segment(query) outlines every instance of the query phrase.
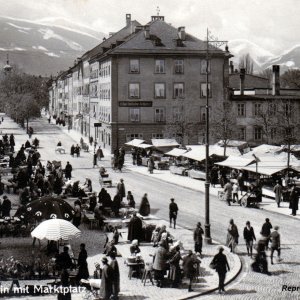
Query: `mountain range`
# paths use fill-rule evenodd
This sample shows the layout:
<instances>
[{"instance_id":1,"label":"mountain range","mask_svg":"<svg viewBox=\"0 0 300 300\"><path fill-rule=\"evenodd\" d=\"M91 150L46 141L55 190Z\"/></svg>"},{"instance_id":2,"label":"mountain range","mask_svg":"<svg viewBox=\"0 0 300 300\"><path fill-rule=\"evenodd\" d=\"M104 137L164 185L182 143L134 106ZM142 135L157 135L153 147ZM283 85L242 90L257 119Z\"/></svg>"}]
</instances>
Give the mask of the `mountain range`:
<instances>
[{"instance_id":1,"label":"mountain range","mask_svg":"<svg viewBox=\"0 0 300 300\"><path fill-rule=\"evenodd\" d=\"M72 66L77 58L100 43L104 37L104 33L96 31L84 25L72 22L66 19L49 17L35 21L0 16L0 69L6 64L6 57L8 53L11 65L16 65L24 72L32 74L46 76L55 75L60 71L65 70ZM234 56L232 59L236 68L238 68L239 58L249 53L254 63L254 72L258 73L266 68L270 68L273 64L277 64L281 65L281 73L290 68L300 68L300 44L295 46L279 55L275 55L270 51L246 39L231 40L228 44L229 50Z\"/></svg>"}]
</instances>

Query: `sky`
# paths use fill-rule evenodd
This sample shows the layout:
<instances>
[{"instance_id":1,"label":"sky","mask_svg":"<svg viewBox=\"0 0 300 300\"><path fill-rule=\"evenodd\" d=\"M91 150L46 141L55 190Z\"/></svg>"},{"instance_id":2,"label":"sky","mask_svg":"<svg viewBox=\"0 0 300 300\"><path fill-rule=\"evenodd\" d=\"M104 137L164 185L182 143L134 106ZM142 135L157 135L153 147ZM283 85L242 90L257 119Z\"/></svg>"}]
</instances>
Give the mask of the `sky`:
<instances>
[{"instance_id":1,"label":"sky","mask_svg":"<svg viewBox=\"0 0 300 300\"><path fill-rule=\"evenodd\" d=\"M185 26L187 32L192 34L201 39L205 37L207 27L217 37L221 40L227 40L246 39L275 54L285 51L300 43L300 0L159 0L50 0L0 0L0 15L36 21L46 19L55 23L56 18L63 18L107 34L118 30L125 25L125 14L130 12L133 18L145 25L150 19L152 15L156 15L158 5L161 15L165 16L165 21L176 27Z\"/></svg>"}]
</instances>

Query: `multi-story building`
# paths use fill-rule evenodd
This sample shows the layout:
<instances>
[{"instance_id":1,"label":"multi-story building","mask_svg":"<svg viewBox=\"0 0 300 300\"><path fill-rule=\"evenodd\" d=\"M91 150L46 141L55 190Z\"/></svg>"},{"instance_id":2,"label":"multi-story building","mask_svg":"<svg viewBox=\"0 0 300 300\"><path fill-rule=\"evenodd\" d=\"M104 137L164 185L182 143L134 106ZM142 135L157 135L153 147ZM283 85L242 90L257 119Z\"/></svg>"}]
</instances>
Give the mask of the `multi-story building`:
<instances>
[{"instance_id":1,"label":"multi-story building","mask_svg":"<svg viewBox=\"0 0 300 300\"><path fill-rule=\"evenodd\" d=\"M208 68L208 93L211 112L216 107L220 107L227 99L228 76L229 72L228 61L231 56L229 52L216 48L209 48L209 56L207 64L207 43L196 38L186 32L184 27L175 28L166 22L163 16L153 16L150 22L144 26L135 21L131 21L131 15L127 14L125 27L105 40L98 46L84 54L72 69L73 103L74 128L81 131L84 135L93 136L99 144L112 151L127 141L136 138L141 138L149 141L153 138L174 137L185 143L197 143L203 140L206 116L206 72ZM189 132L181 132L179 127L189 127ZM75 126L81 122L82 126Z\"/></svg>"},{"instance_id":2,"label":"multi-story building","mask_svg":"<svg viewBox=\"0 0 300 300\"><path fill-rule=\"evenodd\" d=\"M235 113L236 119L236 128L237 138L247 141L251 145L258 145L264 143L276 144L293 143L299 141L299 136L298 132L300 124L299 120L300 112L300 89L282 89L280 86L280 69L279 65L273 65L272 87L269 88L268 80L254 76L246 74L243 68L240 73L234 74L239 76L240 86L238 89L236 83L230 94L230 101L232 104L232 109Z\"/></svg>"}]
</instances>

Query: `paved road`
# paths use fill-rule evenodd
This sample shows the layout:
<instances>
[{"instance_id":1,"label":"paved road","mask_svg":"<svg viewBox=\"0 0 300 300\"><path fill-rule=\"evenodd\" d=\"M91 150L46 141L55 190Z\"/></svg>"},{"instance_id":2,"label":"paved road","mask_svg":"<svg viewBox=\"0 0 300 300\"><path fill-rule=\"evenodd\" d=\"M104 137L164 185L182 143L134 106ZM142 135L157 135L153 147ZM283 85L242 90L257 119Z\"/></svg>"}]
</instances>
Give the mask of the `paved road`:
<instances>
[{"instance_id":1,"label":"paved road","mask_svg":"<svg viewBox=\"0 0 300 300\"><path fill-rule=\"evenodd\" d=\"M265 218L269 217L272 223L279 226L282 237L282 255L284 261L269 267L274 276L261 275L251 272L248 267L251 261L245 254L245 246L241 237L238 249L245 264L242 274L228 289L228 293L232 295L232 299L300 299L300 292L281 292L283 284L300 286L300 253L299 220L258 209L244 208L237 206L228 207L225 202L221 202L216 197L211 196L211 218L212 238L224 244L226 237L226 229L230 218L234 218L241 235L245 222L250 219L257 236ZM178 220L178 224L184 227L193 228L197 221L204 223L204 194L183 187L157 180L155 176L151 177L129 171L125 168L124 172L120 173L109 170L115 184L120 178L124 179L126 190L131 190L138 205L143 194L148 192L152 213L160 218L168 219L168 207L170 197L175 197L180 210ZM98 169L92 169L92 154L83 152L80 158L74 158L67 154L63 155L54 153L55 146L60 139L68 154L71 145L79 142L74 140L55 125L50 125L43 119L31 123L40 141L42 158L46 160L61 160L64 166L66 161L70 161L74 168L73 177L83 180L86 176L92 179L94 190L101 190L98 181ZM106 157L102 163L105 167L110 168L110 158ZM108 190L113 197L115 192L115 187ZM211 299L212 295L205 297ZM215 295L212 297L220 297Z\"/></svg>"}]
</instances>

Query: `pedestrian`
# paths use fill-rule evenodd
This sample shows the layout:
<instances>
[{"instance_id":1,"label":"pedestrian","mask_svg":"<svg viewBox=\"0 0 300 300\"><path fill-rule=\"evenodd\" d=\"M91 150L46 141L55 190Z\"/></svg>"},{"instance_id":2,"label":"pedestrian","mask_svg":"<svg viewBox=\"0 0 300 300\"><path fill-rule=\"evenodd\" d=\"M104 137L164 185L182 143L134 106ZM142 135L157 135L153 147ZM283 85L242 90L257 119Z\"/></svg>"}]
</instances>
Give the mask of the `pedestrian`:
<instances>
[{"instance_id":1,"label":"pedestrian","mask_svg":"<svg viewBox=\"0 0 300 300\"><path fill-rule=\"evenodd\" d=\"M173 198L170 199L171 203L169 205L169 213L170 227L171 229L172 221L173 219L174 228L175 230L176 226L176 221L178 213L178 207L176 203L174 201L176 200Z\"/></svg>"},{"instance_id":2,"label":"pedestrian","mask_svg":"<svg viewBox=\"0 0 300 300\"><path fill-rule=\"evenodd\" d=\"M136 239L136 240L140 241L139 242L143 240L143 227L142 220L138 217L136 212L134 210L133 215L130 220L128 226L128 236L127 238L130 242Z\"/></svg>"},{"instance_id":3,"label":"pedestrian","mask_svg":"<svg viewBox=\"0 0 300 300\"><path fill-rule=\"evenodd\" d=\"M200 254L201 258L202 256L202 249L203 239L202 234L203 236L204 232L201 226L201 224L202 223L198 222L195 230L194 231L193 240L194 238L194 248L195 252Z\"/></svg>"},{"instance_id":4,"label":"pedestrian","mask_svg":"<svg viewBox=\"0 0 300 300\"><path fill-rule=\"evenodd\" d=\"M89 274L87 260L87 256L88 258L87 252L85 248L85 244L81 242L80 247L80 251L78 257L77 264L78 268L78 272L76 278L78 285L81 279L87 279L89 278Z\"/></svg>"},{"instance_id":5,"label":"pedestrian","mask_svg":"<svg viewBox=\"0 0 300 300\"><path fill-rule=\"evenodd\" d=\"M75 153L78 158L80 155L80 148L78 144L75 146L74 153L74 155Z\"/></svg>"},{"instance_id":6,"label":"pedestrian","mask_svg":"<svg viewBox=\"0 0 300 300\"><path fill-rule=\"evenodd\" d=\"M195 258L194 258L192 250L189 250L188 255L183 258L183 270L185 277L187 277L189 279L188 292L192 292L193 291L192 286L192 282L196 275L197 268L196 270L195 265L196 261Z\"/></svg>"},{"instance_id":7,"label":"pedestrian","mask_svg":"<svg viewBox=\"0 0 300 300\"><path fill-rule=\"evenodd\" d=\"M112 298L110 298L116 300L118 299L118 295L120 291L120 274L118 262L116 259L116 257L115 253L111 253L110 256L111 260L110 265L112 272L111 280L112 282Z\"/></svg>"},{"instance_id":8,"label":"pedestrian","mask_svg":"<svg viewBox=\"0 0 300 300\"><path fill-rule=\"evenodd\" d=\"M292 211L291 215L296 216L298 208L299 201L299 197L297 192L295 188L295 185L293 185L290 192L289 201L290 201L289 208L293 210Z\"/></svg>"},{"instance_id":9,"label":"pedestrian","mask_svg":"<svg viewBox=\"0 0 300 300\"><path fill-rule=\"evenodd\" d=\"M266 250L268 249L269 239L271 233L271 229L273 228L271 223L270 222L269 218L267 218L266 217L265 222L262 226L261 232L260 233L265 239L264 238L265 242L265 246Z\"/></svg>"},{"instance_id":10,"label":"pedestrian","mask_svg":"<svg viewBox=\"0 0 300 300\"><path fill-rule=\"evenodd\" d=\"M154 159L151 155L148 161L148 171L151 173L149 174L153 174L154 166Z\"/></svg>"},{"instance_id":11,"label":"pedestrian","mask_svg":"<svg viewBox=\"0 0 300 300\"><path fill-rule=\"evenodd\" d=\"M255 272L271 275L271 274L268 270L268 264L265 251L265 239L267 238L262 237L257 243L256 249L257 253L255 256L255 260L251 265L253 271Z\"/></svg>"},{"instance_id":12,"label":"pedestrian","mask_svg":"<svg viewBox=\"0 0 300 300\"><path fill-rule=\"evenodd\" d=\"M104 157L104 155L102 150L100 146L99 145L99 149L98 147L96 154L97 152L97 157L100 162L102 157L103 159Z\"/></svg>"},{"instance_id":13,"label":"pedestrian","mask_svg":"<svg viewBox=\"0 0 300 300\"><path fill-rule=\"evenodd\" d=\"M215 255L211 263L211 265L214 265L215 269L218 274L219 280L219 287L218 285L219 294L225 293L224 284L227 271L230 271L230 267L228 263L227 258L225 254L223 254L224 249L221 245L218 249L219 253Z\"/></svg>"},{"instance_id":14,"label":"pedestrian","mask_svg":"<svg viewBox=\"0 0 300 300\"><path fill-rule=\"evenodd\" d=\"M121 207L121 201L122 201L119 194L117 193L114 197L112 203L112 212L113 212L115 217L118 217L119 215L119 211Z\"/></svg>"},{"instance_id":15,"label":"pedestrian","mask_svg":"<svg viewBox=\"0 0 300 300\"><path fill-rule=\"evenodd\" d=\"M99 166L97 164L97 153L94 153L93 156L93 169L95 166Z\"/></svg>"},{"instance_id":16,"label":"pedestrian","mask_svg":"<svg viewBox=\"0 0 300 300\"><path fill-rule=\"evenodd\" d=\"M71 180L72 174L72 166L69 162L68 160L65 168L65 178L69 180Z\"/></svg>"},{"instance_id":17,"label":"pedestrian","mask_svg":"<svg viewBox=\"0 0 300 300\"><path fill-rule=\"evenodd\" d=\"M278 258L278 262L279 261L283 260L280 258L281 252L281 245L280 236L279 231L278 233L279 228L278 226L274 226L274 231L270 234L271 246L271 252L270 256L271 260L271 264L273 264L273 257L274 251L277 251Z\"/></svg>"},{"instance_id":18,"label":"pedestrian","mask_svg":"<svg viewBox=\"0 0 300 300\"><path fill-rule=\"evenodd\" d=\"M257 241L256 240L256 239L253 227L250 225L250 221L247 221L246 223L246 227L244 229L243 234L247 249L247 253L249 257L249 254L252 259L253 245L253 240Z\"/></svg>"},{"instance_id":19,"label":"pedestrian","mask_svg":"<svg viewBox=\"0 0 300 300\"><path fill-rule=\"evenodd\" d=\"M239 187L237 183L238 182L235 182L232 187L232 197L233 203L238 202L239 202L238 191L239 191Z\"/></svg>"},{"instance_id":20,"label":"pedestrian","mask_svg":"<svg viewBox=\"0 0 300 300\"><path fill-rule=\"evenodd\" d=\"M119 241L119 238L123 236L122 235L120 231L119 233L117 226L116 225L113 229L112 235L113 234L112 238L114 242L115 245L117 245Z\"/></svg>"},{"instance_id":21,"label":"pedestrian","mask_svg":"<svg viewBox=\"0 0 300 300\"><path fill-rule=\"evenodd\" d=\"M51 121L51 116L49 116L48 121L49 125Z\"/></svg>"},{"instance_id":22,"label":"pedestrian","mask_svg":"<svg viewBox=\"0 0 300 300\"><path fill-rule=\"evenodd\" d=\"M163 247L163 243L161 242L160 242L156 251L153 257L153 262L154 278L157 282L157 287L158 287L162 288L164 285L164 276L166 271L167 265L167 250Z\"/></svg>"},{"instance_id":23,"label":"pedestrian","mask_svg":"<svg viewBox=\"0 0 300 300\"><path fill-rule=\"evenodd\" d=\"M74 203L74 209L75 213L73 219L73 225L77 227L77 229L80 225L81 221L81 202L78 200L77 199Z\"/></svg>"},{"instance_id":24,"label":"pedestrian","mask_svg":"<svg viewBox=\"0 0 300 300\"><path fill-rule=\"evenodd\" d=\"M147 193L145 193L141 201L141 202L139 210L139 214L143 216L148 216L150 213L150 204L148 200Z\"/></svg>"},{"instance_id":25,"label":"pedestrian","mask_svg":"<svg viewBox=\"0 0 300 300\"><path fill-rule=\"evenodd\" d=\"M180 252L180 246L176 246L175 248L175 252L171 258L168 262L170 266L169 277L169 278L172 282L172 288L178 288L180 284L181 280L181 274L180 261L182 258Z\"/></svg>"},{"instance_id":26,"label":"pedestrian","mask_svg":"<svg viewBox=\"0 0 300 300\"><path fill-rule=\"evenodd\" d=\"M132 191L128 191L127 198L129 208L130 207L135 208L135 203L134 198L131 192Z\"/></svg>"},{"instance_id":27,"label":"pedestrian","mask_svg":"<svg viewBox=\"0 0 300 300\"><path fill-rule=\"evenodd\" d=\"M226 244L230 249L232 251L229 251L235 253L236 244L237 246L238 242L239 235L237 226L234 224L234 220L232 218L229 223L229 226L227 230L227 240Z\"/></svg>"},{"instance_id":28,"label":"pedestrian","mask_svg":"<svg viewBox=\"0 0 300 300\"><path fill-rule=\"evenodd\" d=\"M136 165L137 156L137 152L135 148L132 148L131 155L132 153L132 157L133 165Z\"/></svg>"},{"instance_id":29,"label":"pedestrian","mask_svg":"<svg viewBox=\"0 0 300 300\"><path fill-rule=\"evenodd\" d=\"M123 199L126 195L124 181L121 177L119 184L118 182L117 187L117 193L119 196L121 200L122 202L123 200Z\"/></svg>"},{"instance_id":30,"label":"pedestrian","mask_svg":"<svg viewBox=\"0 0 300 300\"><path fill-rule=\"evenodd\" d=\"M70 150L70 154L73 158L74 157L75 151L75 147L76 146L72 145Z\"/></svg>"},{"instance_id":31,"label":"pedestrian","mask_svg":"<svg viewBox=\"0 0 300 300\"><path fill-rule=\"evenodd\" d=\"M93 137L91 135L89 139L90 146L94 145L93 144Z\"/></svg>"},{"instance_id":32,"label":"pedestrian","mask_svg":"<svg viewBox=\"0 0 300 300\"><path fill-rule=\"evenodd\" d=\"M232 206L231 205L230 201L232 200L232 186L229 180L225 185L224 188L224 198L227 202L228 206Z\"/></svg>"},{"instance_id":33,"label":"pedestrian","mask_svg":"<svg viewBox=\"0 0 300 300\"><path fill-rule=\"evenodd\" d=\"M280 204L282 196L282 187L279 183L279 181L276 181L276 184L273 190L275 194L275 200L277 204L278 207L280 207Z\"/></svg>"},{"instance_id":34,"label":"pedestrian","mask_svg":"<svg viewBox=\"0 0 300 300\"><path fill-rule=\"evenodd\" d=\"M110 265L108 265L108 259L105 257L103 257L101 261L102 261L103 266L102 271L101 283L99 296L104 300L109 300L112 294L112 269Z\"/></svg>"},{"instance_id":35,"label":"pedestrian","mask_svg":"<svg viewBox=\"0 0 300 300\"><path fill-rule=\"evenodd\" d=\"M58 287L58 291L57 298L59 300L71 300L70 283L69 277L69 273L68 273L67 269L63 269L61 273L61 278L60 276L61 281L61 285L62 289L59 288L61 287ZM66 288L66 290L63 289Z\"/></svg>"},{"instance_id":36,"label":"pedestrian","mask_svg":"<svg viewBox=\"0 0 300 300\"><path fill-rule=\"evenodd\" d=\"M12 206L11 202L5 194L3 197L2 207L1 205L2 213L2 217L10 217L10 213Z\"/></svg>"}]
</instances>

